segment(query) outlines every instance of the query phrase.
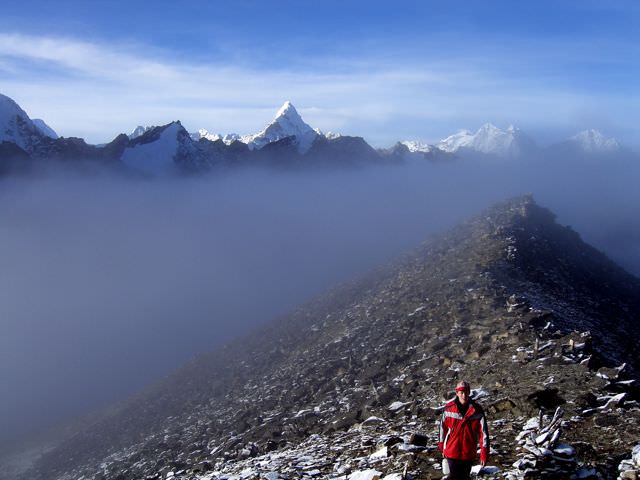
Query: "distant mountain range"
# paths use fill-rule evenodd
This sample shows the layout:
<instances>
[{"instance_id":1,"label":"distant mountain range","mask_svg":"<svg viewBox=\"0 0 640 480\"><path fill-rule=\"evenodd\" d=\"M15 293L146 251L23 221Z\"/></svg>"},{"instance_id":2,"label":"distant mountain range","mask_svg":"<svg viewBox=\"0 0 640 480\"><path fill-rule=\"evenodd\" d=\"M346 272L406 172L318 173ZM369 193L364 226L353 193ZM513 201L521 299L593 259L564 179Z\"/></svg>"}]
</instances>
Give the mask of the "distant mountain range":
<instances>
[{"instance_id":1,"label":"distant mountain range","mask_svg":"<svg viewBox=\"0 0 640 480\"><path fill-rule=\"evenodd\" d=\"M402 141L387 149L373 149L363 138L323 132L306 124L290 101L285 102L272 121L260 132L248 135L211 133L204 128L190 134L178 120L163 126L138 126L129 135L121 134L106 145L89 145L83 139L61 137L41 119L31 119L19 105L8 97L0 94L0 173L26 171L51 161L58 161L78 166L94 163L150 175L206 171L216 168L231 168L246 166L266 166L270 168L299 168L354 167L375 164L390 164L413 160L445 161L477 155L496 158L513 158L538 154L551 155L585 155L596 156L616 154L625 151L617 140L606 137L596 130L586 130L550 147L540 149L530 137L514 126L502 130L488 122L474 133L467 130L460 131L432 145L414 141Z\"/></svg>"}]
</instances>

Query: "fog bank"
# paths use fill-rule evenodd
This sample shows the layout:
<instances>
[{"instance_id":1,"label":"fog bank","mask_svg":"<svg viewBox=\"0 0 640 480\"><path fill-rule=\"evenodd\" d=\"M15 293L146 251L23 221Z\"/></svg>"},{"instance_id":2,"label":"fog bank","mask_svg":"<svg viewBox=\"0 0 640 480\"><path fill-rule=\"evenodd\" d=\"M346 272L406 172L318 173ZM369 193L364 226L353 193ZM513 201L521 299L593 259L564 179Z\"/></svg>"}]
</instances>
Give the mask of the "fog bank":
<instances>
[{"instance_id":1,"label":"fog bank","mask_svg":"<svg viewBox=\"0 0 640 480\"><path fill-rule=\"evenodd\" d=\"M185 179L128 180L107 177L56 177L3 181L0 193L0 318L3 334L0 338L0 389L10 393L0 398L0 445L9 445L26 434L109 404L162 377L198 353L204 352L282 313L323 290L390 259L438 232L509 196L532 192L538 203L555 211L561 224L570 224L581 236L636 275L640 274L640 195L636 190L639 170L636 164L585 162L576 159L563 162L525 161L509 163L465 161L441 165L416 162L403 166L354 171L290 173L244 172L230 175Z\"/></svg>"}]
</instances>

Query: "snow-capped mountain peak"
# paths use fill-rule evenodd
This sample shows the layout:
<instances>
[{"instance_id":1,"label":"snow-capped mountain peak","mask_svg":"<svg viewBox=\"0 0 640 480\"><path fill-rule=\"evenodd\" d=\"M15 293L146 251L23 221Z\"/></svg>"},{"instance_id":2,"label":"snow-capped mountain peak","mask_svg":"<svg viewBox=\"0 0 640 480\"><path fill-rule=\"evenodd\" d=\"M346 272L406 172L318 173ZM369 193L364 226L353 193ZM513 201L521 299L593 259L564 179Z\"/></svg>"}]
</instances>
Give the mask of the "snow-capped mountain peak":
<instances>
[{"instance_id":1,"label":"snow-capped mountain peak","mask_svg":"<svg viewBox=\"0 0 640 480\"><path fill-rule=\"evenodd\" d=\"M197 132L189 134L193 141L197 141L203 138L210 141L214 142L218 140L222 139L222 135L217 133L212 133L205 129L201 127Z\"/></svg>"},{"instance_id":2,"label":"snow-capped mountain peak","mask_svg":"<svg viewBox=\"0 0 640 480\"><path fill-rule=\"evenodd\" d=\"M227 145L229 145L236 141L240 141L241 139L240 135L233 133L223 135L216 133L212 133L205 129L200 129L195 133L191 133L190 136L194 141L198 141L202 138L214 142L220 140Z\"/></svg>"},{"instance_id":3,"label":"snow-capped mountain peak","mask_svg":"<svg viewBox=\"0 0 640 480\"><path fill-rule=\"evenodd\" d=\"M5 123L9 120L16 116L19 116L25 119L30 119L24 110L13 100L10 97L0 94L0 122L4 122L0 126L5 127Z\"/></svg>"},{"instance_id":4,"label":"snow-capped mountain peak","mask_svg":"<svg viewBox=\"0 0 640 480\"><path fill-rule=\"evenodd\" d=\"M418 152L422 152L427 153L432 151L435 147L432 145L428 144L418 141L401 141L400 143L405 146L406 146L409 152L413 153Z\"/></svg>"},{"instance_id":5,"label":"snow-capped mountain peak","mask_svg":"<svg viewBox=\"0 0 640 480\"><path fill-rule=\"evenodd\" d=\"M41 119L31 119L36 128L44 135L53 139L59 138L58 134L48 125Z\"/></svg>"},{"instance_id":6,"label":"snow-capped mountain peak","mask_svg":"<svg viewBox=\"0 0 640 480\"><path fill-rule=\"evenodd\" d=\"M144 126L138 125L128 136L130 140L132 140L141 136L148 131L154 128L153 126Z\"/></svg>"},{"instance_id":7,"label":"snow-capped mountain peak","mask_svg":"<svg viewBox=\"0 0 640 480\"><path fill-rule=\"evenodd\" d=\"M468 130L462 130L457 133L448 137L440 141L437 145L439 149L450 153L455 152L461 148L467 147L473 143L474 136L472 132Z\"/></svg>"},{"instance_id":8,"label":"snow-capped mountain peak","mask_svg":"<svg viewBox=\"0 0 640 480\"><path fill-rule=\"evenodd\" d=\"M593 129L589 129L580 132L568 139L571 142L576 144L581 149L586 152L592 153L605 152L612 152L620 149L620 144L615 138L607 137L597 130Z\"/></svg>"},{"instance_id":9,"label":"snow-capped mountain peak","mask_svg":"<svg viewBox=\"0 0 640 480\"><path fill-rule=\"evenodd\" d=\"M325 133L318 129L315 129L316 133L321 136L323 136L328 139L331 140L337 139L342 137L344 135L340 134L342 133L329 131Z\"/></svg>"},{"instance_id":10,"label":"snow-capped mountain peak","mask_svg":"<svg viewBox=\"0 0 640 480\"><path fill-rule=\"evenodd\" d=\"M278 111L273 121L263 130L257 134L244 136L240 139L252 148L258 149L268 144L285 138L294 136L298 145L298 150L302 153L306 152L309 148L318 134L312 127L306 124L293 105L290 101L286 101Z\"/></svg>"},{"instance_id":11,"label":"snow-capped mountain peak","mask_svg":"<svg viewBox=\"0 0 640 480\"><path fill-rule=\"evenodd\" d=\"M463 130L440 141L436 146L441 150L451 153L455 152L461 149L465 149L483 153L501 156L517 156L532 147L532 141L516 127L511 124L505 131L490 123L485 123L474 133L467 130Z\"/></svg>"},{"instance_id":12,"label":"snow-capped mountain peak","mask_svg":"<svg viewBox=\"0 0 640 480\"><path fill-rule=\"evenodd\" d=\"M166 125L148 128L146 132L137 138L129 141L120 158L124 165L139 172L153 176L173 173L179 163L188 162L198 163L197 150L188 133L179 121L174 121Z\"/></svg>"},{"instance_id":13,"label":"snow-capped mountain peak","mask_svg":"<svg viewBox=\"0 0 640 480\"><path fill-rule=\"evenodd\" d=\"M29 151L42 140L44 136L23 109L13 100L7 96L0 94L0 142L5 141L14 143L24 150Z\"/></svg>"},{"instance_id":14,"label":"snow-capped mountain peak","mask_svg":"<svg viewBox=\"0 0 640 480\"><path fill-rule=\"evenodd\" d=\"M288 117L296 120L295 121L304 123L302 119L295 108L291 102L287 100L278 111L275 118L276 120L282 117Z\"/></svg>"}]
</instances>

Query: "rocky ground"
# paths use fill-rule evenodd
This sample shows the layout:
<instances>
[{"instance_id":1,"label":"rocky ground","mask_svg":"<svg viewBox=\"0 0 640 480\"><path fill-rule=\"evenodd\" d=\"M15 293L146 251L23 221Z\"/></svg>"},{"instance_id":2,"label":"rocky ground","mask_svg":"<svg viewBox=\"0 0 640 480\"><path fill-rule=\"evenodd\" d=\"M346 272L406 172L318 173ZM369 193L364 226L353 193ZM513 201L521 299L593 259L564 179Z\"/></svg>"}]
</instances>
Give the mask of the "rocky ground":
<instances>
[{"instance_id":1,"label":"rocky ground","mask_svg":"<svg viewBox=\"0 0 640 480\"><path fill-rule=\"evenodd\" d=\"M555 223L552 214L525 197L505 202L426 244L397 262L318 298L264 329L197 360L120 407L117 413L79 434L43 458L24 479L128 479L132 478L249 479L339 478L350 479L442 478L436 435L440 410L461 378L471 381L475 397L486 409L492 438L491 467L480 473L487 478L615 478L622 472L632 479L633 464L622 464L640 441L640 393L637 382L640 361L634 353L640 331L640 282L580 240L576 233Z\"/></svg>"}]
</instances>

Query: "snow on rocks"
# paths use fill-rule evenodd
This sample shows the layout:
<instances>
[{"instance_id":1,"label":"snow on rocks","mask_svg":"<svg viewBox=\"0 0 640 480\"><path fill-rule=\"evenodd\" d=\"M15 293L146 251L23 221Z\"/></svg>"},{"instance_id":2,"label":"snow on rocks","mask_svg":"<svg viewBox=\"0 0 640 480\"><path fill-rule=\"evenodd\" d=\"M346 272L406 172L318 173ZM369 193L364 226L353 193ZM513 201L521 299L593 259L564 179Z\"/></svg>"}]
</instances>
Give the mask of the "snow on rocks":
<instances>
[{"instance_id":1,"label":"snow on rocks","mask_svg":"<svg viewBox=\"0 0 640 480\"><path fill-rule=\"evenodd\" d=\"M388 448L387 446L383 446L372 454L369 457L370 460L385 459L388 457Z\"/></svg>"},{"instance_id":2,"label":"snow on rocks","mask_svg":"<svg viewBox=\"0 0 640 480\"><path fill-rule=\"evenodd\" d=\"M139 137L143 135L147 132L156 127L152 126L144 126L138 125L129 135L128 133L128 137L131 141L132 140Z\"/></svg>"},{"instance_id":3,"label":"snow on rocks","mask_svg":"<svg viewBox=\"0 0 640 480\"><path fill-rule=\"evenodd\" d=\"M409 458L428 449L424 447L415 447L415 453L407 453L399 446L408 445L411 436L409 432L404 431L394 435L379 434L380 425L366 426L361 424L355 425L346 432L335 432L330 435L312 435L298 445L290 445L283 449L255 457L236 459L218 458L211 471L193 476L194 472L174 472L174 480L194 479L199 480L255 480L268 478L274 480L282 480L327 478L345 480L355 479L390 480L401 480L403 471ZM437 440L433 437L431 443Z\"/></svg>"},{"instance_id":4,"label":"snow on rocks","mask_svg":"<svg viewBox=\"0 0 640 480\"><path fill-rule=\"evenodd\" d=\"M190 136L195 142L201 139L205 139L213 142L218 141L222 141L226 145L230 145L236 141L240 141L240 135L233 133L223 135L215 133L210 132L205 129L200 129L195 133L191 133Z\"/></svg>"},{"instance_id":5,"label":"snow on rocks","mask_svg":"<svg viewBox=\"0 0 640 480\"><path fill-rule=\"evenodd\" d=\"M474 400L478 400L490 396L490 392L486 389L481 387L480 388L474 389L471 390L471 394L470 397Z\"/></svg>"},{"instance_id":6,"label":"snow on rocks","mask_svg":"<svg viewBox=\"0 0 640 480\"><path fill-rule=\"evenodd\" d=\"M498 467L494 466L488 466L476 465L472 467L471 472L472 474L477 476L488 475L493 475L497 474L501 471Z\"/></svg>"},{"instance_id":7,"label":"snow on rocks","mask_svg":"<svg viewBox=\"0 0 640 480\"><path fill-rule=\"evenodd\" d=\"M379 417L374 416L370 416L362 422L363 425L382 424L387 422L383 419Z\"/></svg>"},{"instance_id":8,"label":"snow on rocks","mask_svg":"<svg viewBox=\"0 0 640 480\"><path fill-rule=\"evenodd\" d=\"M382 473L376 470L369 469L362 471L356 471L349 475L348 480L380 480Z\"/></svg>"},{"instance_id":9,"label":"snow on rocks","mask_svg":"<svg viewBox=\"0 0 640 480\"><path fill-rule=\"evenodd\" d=\"M407 402L395 401L388 406L388 410L392 412L396 412L402 409L407 406L412 404L412 402Z\"/></svg>"},{"instance_id":10,"label":"snow on rocks","mask_svg":"<svg viewBox=\"0 0 640 480\"><path fill-rule=\"evenodd\" d=\"M613 393L607 393L603 395L596 396L594 401L601 405L585 409L581 411L581 415L587 416L596 413L604 413L619 408L629 409L638 406L637 400L632 399L632 393L635 387L635 380L620 380L619 376L626 369L626 363L616 368L602 368L598 370L597 376L607 381L606 387L609 391L613 390Z\"/></svg>"},{"instance_id":11,"label":"snow on rocks","mask_svg":"<svg viewBox=\"0 0 640 480\"><path fill-rule=\"evenodd\" d=\"M640 479L640 444L638 444L632 448L632 452L631 459L626 459L621 461L618 468L619 473L618 480L633 480Z\"/></svg>"},{"instance_id":12,"label":"snow on rocks","mask_svg":"<svg viewBox=\"0 0 640 480\"><path fill-rule=\"evenodd\" d=\"M571 446L559 443L562 426L562 418L565 412L558 406L552 418L545 423L545 418L541 413L539 417L529 419L516 439L520 447L521 457L513 465L513 469L505 472L505 477L510 480L529 478L537 478L552 479L567 476L574 472L576 468L575 451Z\"/></svg>"},{"instance_id":13,"label":"snow on rocks","mask_svg":"<svg viewBox=\"0 0 640 480\"><path fill-rule=\"evenodd\" d=\"M427 153L432 151L436 148L432 145L428 144L418 141L401 141L400 143L408 148L409 152L423 152Z\"/></svg>"},{"instance_id":14,"label":"snow on rocks","mask_svg":"<svg viewBox=\"0 0 640 480\"><path fill-rule=\"evenodd\" d=\"M403 474L399 473L393 473L383 477L382 480L403 480Z\"/></svg>"},{"instance_id":15,"label":"snow on rocks","mask_svg":"<svg viewBox=\"0 0 640 480\"><path fill-rule=\"evenodd\" d=\"M530 304L528 300L524 297L513 294L507 300L506 305L505 305L508 313L511 313L519 311L528 311L530 308Z\"/></svg>"},{"instance_id":16,"label":"snow on rocks","mask_svg":"<svg viewBox=\"0 0 640 480\"><path fill-rule=\"evenodd\" d=\"M632 453L632 460L634 463L635 467L640 467L640 443L633 448Z\"/></svg>"}]
</instances>

